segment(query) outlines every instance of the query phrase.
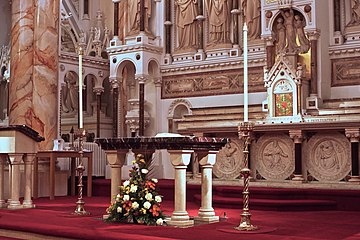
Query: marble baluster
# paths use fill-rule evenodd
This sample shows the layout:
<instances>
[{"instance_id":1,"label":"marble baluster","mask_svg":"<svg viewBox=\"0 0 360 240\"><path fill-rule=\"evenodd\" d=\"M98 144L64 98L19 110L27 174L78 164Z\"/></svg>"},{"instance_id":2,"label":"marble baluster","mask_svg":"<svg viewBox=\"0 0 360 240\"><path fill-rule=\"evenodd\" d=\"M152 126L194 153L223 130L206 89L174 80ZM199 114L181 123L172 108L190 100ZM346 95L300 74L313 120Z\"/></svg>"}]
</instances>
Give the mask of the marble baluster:
<instances>
[{"instance_id":1,"label":"marble baluster","mask_svg":"<svg viewBox=\"0 0 360 240\"><path fill-rule=\"evenodd\" d=\"M53 139L57 137L57 113L58 53L58 40L59 0L43 0L39 1L27 0L14 0L12 3L12 43L11 52L10 113L9 118L10 124L24 124L36 130L40 135L45 137L45 141L40 143L40 149L51 149L53 144Z\"/></svg>"},{"instance_id":2,"label":"marble baluster","mask_svg":"<svg viewBox=\"0 0 360 240\"><path fill-rule=\"evenodd\" d=\"M25 180L25 191L23 203L23 207L26 208L34 208L35 206L32 201L31 197L32 193L32 168L36 154L34 153L32 154L26 154L24 158L25 170L24 168Z\"/></svg>"},{"instance_id":3,"label":"marble baluster","mask_svg":"<svg viewBox=\"0 0 360 240\"><path fill-rule=\"evenodd\" d=\"M23 207L20 203L20 165L22 161L23 157L23 154L13 153L9 153L11 154L8 154L10 159L10 163L12 166L11 183L12 181L11 192L11 200L8 206L8 208L13 209L18 209Z\"/></svg>"},{"instance_id":4,"label":"marble baluster","mask_svg":"<svg viewBox=\"0 0 360 240\"><path fill-rule=\"evenodd\" d=\"M219 222L219 216L215 216L215 212L212 206L212 170L214 165L216 161L216 155L219 151L207 151L205 152L196 152L200 160L199 162L202 170L201 177L201 206L199 210L198 215L194 220L205 222Z\"/></svg>"},{"instance_id":5,"label":"marble baluster","mask_svg":"<svg viewBox=\"0 0 360 240\"><path fill-rule=\"evenodd\" d=\"M194 220L190 220L188 213L186 210L186 169L189 163L190 163L191 155L194 151L192 150L167 150L170 154L170 158L171 162L175 169L175 183L174 210L170 219L167 223L168 225L184 227L189 226L194 226Z\"/></svg>"},{"instance_id":6,"label":"marble baluster","mask_svg":"<svg viewBox=\"0 0 360 240\"><path fill-rule=\"evenodd\" d=\"M113 197L120 193L119 187L121 184L121 178L122 180L121 173L122 167L124 164L126 159L126 155L128 151L128 149L124 150L110 150L106 151L107 160L111 168L111 202L115 200L114 199Z\"/></svg>"},{"instance_id":7,"label":"marble baluster","mask_svg":"<svg viewBox=\"0 0 360 240\"><path fill-rule=\"evenodd\" d=\"M7 156L4 154L0 154L0 208L2 208L6 207L6 205L4 193L4 171L5 163L7 160Z\"/></svg>"}]
</instances>

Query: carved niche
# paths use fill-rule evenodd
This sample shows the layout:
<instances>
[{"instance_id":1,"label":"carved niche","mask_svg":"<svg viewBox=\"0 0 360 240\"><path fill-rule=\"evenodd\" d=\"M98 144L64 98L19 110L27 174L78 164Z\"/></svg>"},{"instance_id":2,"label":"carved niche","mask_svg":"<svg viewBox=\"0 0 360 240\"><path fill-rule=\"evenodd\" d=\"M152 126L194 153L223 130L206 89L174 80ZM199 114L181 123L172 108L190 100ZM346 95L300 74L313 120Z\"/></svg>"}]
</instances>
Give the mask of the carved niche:
<instances>
[{"instance_id":1,"label":"carved niche","mask_svg":"<svg viewBox=\"0 0 360 240\"><path fill-rule=\"evenodd\" d=\"M340 181L346 177L351 170L351 159L350 157L351 147L350 143L345 136L339 133L323 134L319 133L314 136L306 143L304 147L303 156L305 157L307 170L315 179L319 181L336 182Z\"/></svg>"},{"instance_id":2,"label":"carved niche","mask_svg":"<svg viewBox=\"0 0 360 240\"><path fill-rule=\"evenodd\" d=\"M241 170L244 166L243 157L243 143L237 138L231 138L231 141L222 148L217 155L217 160L213 168L213 172L216 177L220 179L227 180L232 180L238 178Z\"/></svg>"},{"instance_id":3,"label":"carved niche","mask_svg":"<svg viewBox=\"0 0 360 240\"><path fill-rule=\"evenodd\" d=\"M293 173L295 169L294 150L294 144L290 137L284 134L267 134L260 137L258 141L254 144L251 150L254 154L254 162L256 171L264 178L267 180L285 180L289 178Z\"/></svg>"}]
</instances>

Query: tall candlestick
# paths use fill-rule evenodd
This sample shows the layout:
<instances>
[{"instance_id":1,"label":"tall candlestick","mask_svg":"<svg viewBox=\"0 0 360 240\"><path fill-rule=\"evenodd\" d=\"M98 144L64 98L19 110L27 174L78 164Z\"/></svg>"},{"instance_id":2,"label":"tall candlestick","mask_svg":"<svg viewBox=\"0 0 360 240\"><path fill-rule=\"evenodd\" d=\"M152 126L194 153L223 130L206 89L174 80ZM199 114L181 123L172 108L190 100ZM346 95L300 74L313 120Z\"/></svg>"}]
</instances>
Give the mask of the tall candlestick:
<instances>
[{"instance_id":1,"label":"tall candlestick","mask_svg":"<svg viewBox=\"0 0 360 240\"><path fill-rule=\"evenodd\" d=\"M83 51L82 47L79 47L79 128L82 129L83 127L83 85L82 68L82 61Z\"/></svg>"},{"instance_id":2,"label":"tall candlestick","mask_svg":"<svg viewBox=\"0 0 360 240\"><path fill-rule=\"evenodd\" d=\"M247 30L248 32L247 26L245 21L243 28L243 42L244 60L244 122L248 122L248 55L247 36Z\"/></svg>"}]
</instances>

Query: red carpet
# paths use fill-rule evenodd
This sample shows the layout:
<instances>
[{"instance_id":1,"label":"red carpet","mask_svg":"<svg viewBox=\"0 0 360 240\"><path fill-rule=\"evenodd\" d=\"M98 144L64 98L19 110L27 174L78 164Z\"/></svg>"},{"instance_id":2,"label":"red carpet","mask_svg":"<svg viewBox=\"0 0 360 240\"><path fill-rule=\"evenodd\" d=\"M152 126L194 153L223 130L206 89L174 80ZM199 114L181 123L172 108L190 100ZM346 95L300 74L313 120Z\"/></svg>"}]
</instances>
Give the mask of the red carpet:
<instances>
[{"instance_id":1,"label":"red carpet","mask_svg":"<svg viewBox=\"0 0 360 240\"><path fill-rule=\"evenodd\" d=\"M148 226L128 224L121 224L105 223L101 219L110 201L110 197L100 197L84 198L86 211L92 212L90 216L79 217L71 214L75 209L77 197L57 197L52 202L47 198L35 199L36 208L19 210L0 210L0 228L43 234L51 236L69 237L79 239L146 239L160 239L195 239L199 240L204 239L208 240L217 239L255 239L324 239L335 240L342 239L351 240L360 239L360 212L344 211L311 211L283 212L251 210L252 216L252 223L262 228L275 229L267 233L252 234L227 232L223 229L231 230L239 224L241 209L216 208L216 214L222 216L226 212L227 219L218 223L198 225L190 228L178 228L166 226ZM200 205L188 201L187 208L190 216L196 216ZM166 197L162 207L166 215L171 215L173 208L173 201L166 201Z\"/></svg>"}]
</instances>

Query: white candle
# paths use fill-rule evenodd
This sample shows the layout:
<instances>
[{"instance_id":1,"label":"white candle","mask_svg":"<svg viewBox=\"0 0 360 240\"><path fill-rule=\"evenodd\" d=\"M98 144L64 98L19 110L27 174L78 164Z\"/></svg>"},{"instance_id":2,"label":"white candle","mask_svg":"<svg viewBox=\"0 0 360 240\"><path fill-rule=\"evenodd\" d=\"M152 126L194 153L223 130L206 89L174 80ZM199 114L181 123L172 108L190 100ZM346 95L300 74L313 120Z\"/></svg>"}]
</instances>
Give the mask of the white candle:
<instances>
[{"instance_id":1,"label":"white candle","mask_svg":"<svg viewBox=\"0 0 360 240\"><path fill-rule=\"evenodd\" d=\"M247 31L248 31L246 23L244 23L243 30L243 42L244 60L244 122L248 122L248 55L247 36Z\"/></svg>"},{"instance_id":2,"label":"white candle","mask_svg":"<svg viewBox=\"0 0 360 240\"><path fill-rule=\"evenodd\" d=\"M83 51L81 46L79 49L79 128L82 129L83 127L83 90L83 85L82 68L82 57Z\"/></svg>"}]
</instances>

